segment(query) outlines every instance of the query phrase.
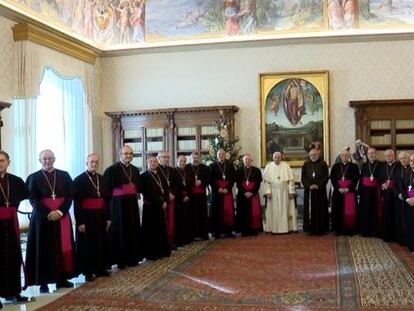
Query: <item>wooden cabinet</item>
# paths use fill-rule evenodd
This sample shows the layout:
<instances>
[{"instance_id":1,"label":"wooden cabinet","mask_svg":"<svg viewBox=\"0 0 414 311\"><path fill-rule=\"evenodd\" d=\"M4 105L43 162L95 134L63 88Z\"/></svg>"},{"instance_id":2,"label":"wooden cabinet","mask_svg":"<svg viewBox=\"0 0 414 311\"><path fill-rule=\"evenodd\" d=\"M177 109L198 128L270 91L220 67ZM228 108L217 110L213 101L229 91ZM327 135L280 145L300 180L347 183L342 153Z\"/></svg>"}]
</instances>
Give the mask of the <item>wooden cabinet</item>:
<instances>
[{"instance_id":1,"label":"wooden cabinet","mask_svg":"<svg viewBox=\"0 0 414 311\"><path fill-rule=\"evenodd\" d=\"M355 109L356 134L356 138L361 140L380 151L390 148L397 152L402 150L410 152L414 151L414 99L405 99L403 100L376 100L350 101L349 105Z\"/></svg>"},{"instance_id":2,"label":"wooden cabinet","mask_svg":"<svg viewBox=\"0 0 414 311\"><path fill-rule=\"evenodd\" d=\"M235 106L217 106L212 107L178 108L134 111L108 112L104 113L112 118L113 144L114 160L119 158L118 151L122 145L127 144L133 148L134 152L133 164L137 166L141 171L145 170L145 166L148 156L156 155L159 152L165 150L169 152L170 156L170 165L174 165L179 154L188 155L195 151L202 153L207 153L209 149L209 140L214 137L217 131L213 123L213 121L219 118L220 111L223 111L232 123L230 134L234 138L234 115L239 109Z\"/></svg>"}]
</instances>

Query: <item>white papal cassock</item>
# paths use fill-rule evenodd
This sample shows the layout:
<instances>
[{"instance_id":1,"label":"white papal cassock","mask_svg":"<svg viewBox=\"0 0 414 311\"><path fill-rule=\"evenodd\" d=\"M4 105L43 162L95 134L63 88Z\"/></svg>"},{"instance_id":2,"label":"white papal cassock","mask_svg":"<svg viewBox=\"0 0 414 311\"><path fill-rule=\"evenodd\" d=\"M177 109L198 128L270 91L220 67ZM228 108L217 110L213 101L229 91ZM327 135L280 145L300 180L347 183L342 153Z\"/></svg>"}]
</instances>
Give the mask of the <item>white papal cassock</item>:
<instances>
[{"instance_id":1,"label":"white papal cassock","mask_svg":"<svg viewBox=\"0 0 414 311\"><path fill-rule=\"evenodd\" d=\"M263 176L264 195L271 193L271 198L267 200L267 204L265 212L264 232L281 233L285 233L298 230L297 223L297 215L294 200L289 198L289 194L295 194L294 176L289 164L281 161L278 165L274 162L273 162L266 165Z\"/></svg>"}]
</instances>

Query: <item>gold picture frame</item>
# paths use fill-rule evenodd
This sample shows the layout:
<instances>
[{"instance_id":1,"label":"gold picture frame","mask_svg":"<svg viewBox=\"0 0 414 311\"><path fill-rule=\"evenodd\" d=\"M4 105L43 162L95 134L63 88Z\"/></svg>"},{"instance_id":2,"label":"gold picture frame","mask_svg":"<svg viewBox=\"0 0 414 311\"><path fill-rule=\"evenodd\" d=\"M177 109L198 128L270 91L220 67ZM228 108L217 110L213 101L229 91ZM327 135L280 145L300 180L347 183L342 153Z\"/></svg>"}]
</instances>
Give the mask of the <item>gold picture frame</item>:
<instances>
[{"instance_id":1,"label":"gold picture frame","mask_svg":"<svg viewBox=\"0 0 414 311\"><path fill-rule=\"evenodd\" d=\"M280 151L288 163L293 167L301 167L308 156L308 152L313 145L320 150L320 155L329 165L329 73L326 69L321 71L270 73L259 73L259 80L261 135L261 163L263 167L272 160L272 154L276 151Z\"/></svg>"}]
</instances>

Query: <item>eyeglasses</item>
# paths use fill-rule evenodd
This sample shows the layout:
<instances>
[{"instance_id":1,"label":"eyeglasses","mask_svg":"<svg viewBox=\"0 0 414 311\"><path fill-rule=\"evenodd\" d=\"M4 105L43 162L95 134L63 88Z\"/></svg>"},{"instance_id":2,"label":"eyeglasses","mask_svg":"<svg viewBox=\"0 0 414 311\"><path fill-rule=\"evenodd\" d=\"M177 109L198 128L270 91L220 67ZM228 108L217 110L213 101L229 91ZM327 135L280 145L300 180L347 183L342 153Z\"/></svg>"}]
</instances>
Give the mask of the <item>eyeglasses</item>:
<instances>
[{"instance_id":1,"label":"eyeglasses","mask_svg":"<svg viewBox=\"0 0 414 311\"><path fill-rule=\"evenodd\" d=\"M125 152L123 153L121 154L123 155L133 155L133 152Z\"/></svg>"}]
</instances>

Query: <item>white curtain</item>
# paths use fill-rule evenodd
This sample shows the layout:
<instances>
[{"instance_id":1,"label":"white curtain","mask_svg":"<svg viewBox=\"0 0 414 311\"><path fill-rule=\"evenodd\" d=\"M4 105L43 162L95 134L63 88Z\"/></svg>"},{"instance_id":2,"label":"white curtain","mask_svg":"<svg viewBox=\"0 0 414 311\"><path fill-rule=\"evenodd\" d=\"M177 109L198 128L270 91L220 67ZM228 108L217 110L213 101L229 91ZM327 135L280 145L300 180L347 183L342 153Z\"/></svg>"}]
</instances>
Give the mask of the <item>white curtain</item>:
<instances>
[{"instance_id":1,"label":"white curtain","mask_svg":"<svg viewBox=\"0 0 414 311\"><path fill-rule=\"evenodd\" d=\"M13 144L14 159L13 164L13 170L18 175L24 178L34 171L39 169L38 155L41 150L50 149L54 151L56 158L55 166L68 171L73 178L83 171L86 155L90 149L89 134L91 130L91 115L90 110L86 103L86 96L83 86L79 77L66 77L59 74L52 67L45 67L43 77L39 89L39 97L29 99L14 99L12 109L15 137Z\"/></svg>"},{"instance_id":2,"label":"white curtain","mask_svg":"<svg viewBox=\"0 0 414 311\"><path fill-rule=\"evenodd\" d=\"M50 67L45 67L39 89L39 97L33 98L14 99L12 106L13 124L14 129L13 146L13 155L11 165L11 171L24 179L33 172L41 168L37 155L44 149L51 149L55 154L56 158L55 167L68 171L73 178L80 174L85 168L85 160L90 148L91 118L91 111L87 103L85 91L81 79L77 77L64 77ZM32 207L25 200L20 207L20 211L30 212ZM29 220L25 217L19 217L20 226L27 226Z\"/></svg>"}]
</instances>

